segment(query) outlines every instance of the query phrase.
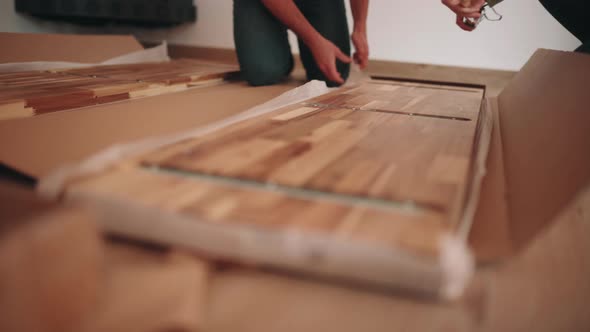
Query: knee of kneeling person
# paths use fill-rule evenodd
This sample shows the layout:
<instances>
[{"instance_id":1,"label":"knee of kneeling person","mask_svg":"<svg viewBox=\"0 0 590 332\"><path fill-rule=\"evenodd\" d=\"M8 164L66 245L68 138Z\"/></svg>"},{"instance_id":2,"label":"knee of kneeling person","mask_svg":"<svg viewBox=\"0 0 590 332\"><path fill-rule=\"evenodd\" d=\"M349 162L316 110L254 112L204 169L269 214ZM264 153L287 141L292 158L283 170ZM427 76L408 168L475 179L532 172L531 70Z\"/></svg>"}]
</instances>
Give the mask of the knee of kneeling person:
<instances>
[{"instance_id":1,"label":"knee of kneeling person","mask_svg":"<svg viewBox=\"0 0 590 332\"><path fill-rule=\"evenodd\" d=\"M261 64L254 66L242 67L242 76L250 85L255 86L260 86L277 84L286 78L290 74L292 67L278 66L267 64Z\"/></svg>"}]
</instances>

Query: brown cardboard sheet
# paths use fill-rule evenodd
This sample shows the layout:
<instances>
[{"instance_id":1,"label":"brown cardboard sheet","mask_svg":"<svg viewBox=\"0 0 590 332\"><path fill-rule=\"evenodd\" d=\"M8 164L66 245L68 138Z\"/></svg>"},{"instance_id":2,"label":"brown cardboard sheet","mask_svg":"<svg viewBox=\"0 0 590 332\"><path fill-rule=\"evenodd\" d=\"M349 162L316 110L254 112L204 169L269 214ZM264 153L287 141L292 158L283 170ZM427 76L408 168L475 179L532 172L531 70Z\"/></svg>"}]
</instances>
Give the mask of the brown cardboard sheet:
<instances>
[{"instance_id":1,"label":"brown cardboard sheet","mask_svg":"<svg viewBox=\"0 0 590 332\"><path fill-rule=\"evenodd\" d=\"M529 61L497 98L488 99L488 105L497 116L487 165L488 171L482 187L481 197L470 240L479 259L486 261L508 257L527 246L537 233L550 224L575 196L581 190L590 184L590 98L587 89L590 83L590 57L582 54L545 50L538 50Z\"/></svg>"},{"instance_id":2,"label":"brown cardboard sheet","mask_svg":"<svg viewBox=\"0 0 590 332\"><path fill-rule=\"evenodd\" d=\"M111 35L76 35L54 34L28 34L0 32L0 43L2 50L0 53L0 63L39 61L60 61L90 63L97 63L117 56L144 49L141 45L133 36L127 35L123 36Z\"/></svg>"}]
</instances>

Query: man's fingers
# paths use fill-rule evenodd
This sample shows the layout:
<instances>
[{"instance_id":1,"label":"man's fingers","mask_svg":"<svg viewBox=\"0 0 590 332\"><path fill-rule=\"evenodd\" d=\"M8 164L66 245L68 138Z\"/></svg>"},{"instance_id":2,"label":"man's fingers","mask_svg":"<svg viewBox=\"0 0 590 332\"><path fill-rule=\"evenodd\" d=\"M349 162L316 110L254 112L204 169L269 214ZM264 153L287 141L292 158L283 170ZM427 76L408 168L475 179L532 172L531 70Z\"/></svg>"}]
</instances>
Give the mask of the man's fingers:
<instances>
[{"instance_id":1,"label":"man's fingers","mask_svg":"<svg viewBox=\"0 0 590 332\"><path fill-rule=\"evenodd\" d=\"M325 74L328 79L329 80L339 84L343 84L344 82L340 74L336 69L336 67L335 63L332 63L328 65L322 68L321 68L323 73Z\"/></svg>"},{"instance_id":2,"label":"man's fingers","mask_svg":"<svg viewBox=\"0 0 590 332\"><path fill-rule=\"evenodd\" d=\"M462 29L466 31L470 31L474 30L475 27L472 26L465 23L462 16L457 15L456 20L456 24Z\"/></svg>"}]
</instances>

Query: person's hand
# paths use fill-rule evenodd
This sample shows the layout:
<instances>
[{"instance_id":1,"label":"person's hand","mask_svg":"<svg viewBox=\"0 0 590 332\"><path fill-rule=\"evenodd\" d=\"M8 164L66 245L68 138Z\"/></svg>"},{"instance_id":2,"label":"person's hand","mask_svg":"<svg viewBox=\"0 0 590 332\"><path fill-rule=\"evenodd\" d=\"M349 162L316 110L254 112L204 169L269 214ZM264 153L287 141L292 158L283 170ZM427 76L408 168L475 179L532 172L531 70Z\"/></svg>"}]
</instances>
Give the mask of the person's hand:
<instances>
[{"instance_id":1,"label":"person's hand","mask_svg":"<svg viewBox=\"0 0 590 332\"><path fill-rule=\"evenodd\" d=\"M462 30L467 31L472 31L475 29L475 25L471 24L467 24L465 18L467 17L458 15L456 17L456 25L460 27Z\"/></svg>"},{"instance_id":2,"label":"person's hand","mask_svg":"<svg viewBox=\"0 0 590 332\"><path fill-rule=\"evenodd\" d=\"M452 10L456 15L456 24L462 29L468 31L473 31L474 27L465 23L463 18L471 18L476 19L481 16L480 11L481 8L484 4L485 0L472 0L468 1L470 5L464 6L465 0L442 0L442 3Z\"/></svg>"},{"instance_id":3,"label":"person's hand","mask_svg":"<svg viewBox=\"0 0 590 332\"><path fill-rule=\"evenodd\" d=\"M352 33L351 37L355 50L354 57L353 55L354 60L360 67L362 69L366 68L368 62L369 50L366 32L365 30L354 29L353 33Z\"/></svg>"},{"instance_id":4,"label":"person's hand","mask_svg":"<svg viewBox=\"0 0 590 332\"><path fill-rule=\"evenodd\" d=\"M319 68L329 81L339 84L343 84L344 80L336 68L336 61L337 59L345 63L351 63L351 58L344 54L338 47L328 40L321 36L319 36L316 40L308 45L313 55L315 61Z\"/></svg>"}]
</instances>

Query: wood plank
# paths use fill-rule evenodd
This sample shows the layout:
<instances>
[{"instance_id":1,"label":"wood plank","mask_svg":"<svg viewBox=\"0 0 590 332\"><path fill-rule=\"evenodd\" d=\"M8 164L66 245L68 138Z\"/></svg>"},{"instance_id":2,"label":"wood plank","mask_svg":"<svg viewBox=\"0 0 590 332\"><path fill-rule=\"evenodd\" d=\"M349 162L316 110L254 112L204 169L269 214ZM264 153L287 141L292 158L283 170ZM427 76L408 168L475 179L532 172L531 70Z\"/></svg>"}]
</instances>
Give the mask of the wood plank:
<instances>
[{"instance_id":1,"label":"wood plank","mask_svg":"<svg viewBox=\"0 0 590 332\"><path fill-rule=\"evenodd\" d=\"M358 143L369 132L357 130L341 130L338 135L332 135L306 153L292 159L271 174L268 180L272 182L293 186L300 186L306 183L315 174L329 164L332 163Z\"/></svg>"},{"instance_id":2,"label":"wood plank","mask_svg":"<svg viewBox=\"0 0 590 332\"><path fill-rule=\"evenodd\" d=\"M205 173L216 174L223 174L225 175L238 173L242 169L247 168L251 164L256 162L270 155L274 152L287 145L286 141L270 140L262 138L253 138L253 139L234 143L224 148L205 155L201 158L194 161L191 160L191 164L186 166Z\"/></svg>"}]
</instances>

